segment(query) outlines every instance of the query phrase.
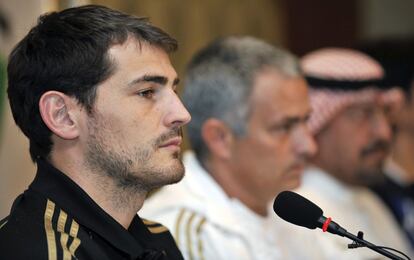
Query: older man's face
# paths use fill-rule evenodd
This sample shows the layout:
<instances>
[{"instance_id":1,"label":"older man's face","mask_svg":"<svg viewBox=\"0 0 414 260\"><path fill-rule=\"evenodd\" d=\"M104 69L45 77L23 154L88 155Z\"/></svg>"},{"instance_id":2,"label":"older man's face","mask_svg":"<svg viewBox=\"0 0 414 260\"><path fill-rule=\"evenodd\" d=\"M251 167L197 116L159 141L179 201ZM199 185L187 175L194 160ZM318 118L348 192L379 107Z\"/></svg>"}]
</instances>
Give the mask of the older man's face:
<instances>
[{"instance_id":1,"label":"older man's face","mask_svg":"<svg viewBox=\"0 0 414 260\"><path fill-rule=\"evenodd\" d=\"M391 132L389 122L387 119L384 105L377 101L351 105L338 114L316 137L317 142L319 146L319 153L317 157L320 164L333 175L339 179L349 184L367 184L375 180L382 168L383 163L388 153L391 137Z\"/></svg>"},{"instance_id":2,"label":"older man's face","mask_svg":"<svg viewBox=\"0 0 414 260\"><path fill-rule=\"evenodd\" d=\"M310 113L310 108L306 83L301 77L287 77L280 75L275 69L267 69L257 74L250 102L250 116L248 120L246 135L236 138L232 156L233 172L237 174L237 179L251 196L260 201L266 201L272 198L281 191L298 187L300 183L302 172L309 157L315 153L316 145L313 138L307 128L306 122Z\"/></svg>"}]
</instances>

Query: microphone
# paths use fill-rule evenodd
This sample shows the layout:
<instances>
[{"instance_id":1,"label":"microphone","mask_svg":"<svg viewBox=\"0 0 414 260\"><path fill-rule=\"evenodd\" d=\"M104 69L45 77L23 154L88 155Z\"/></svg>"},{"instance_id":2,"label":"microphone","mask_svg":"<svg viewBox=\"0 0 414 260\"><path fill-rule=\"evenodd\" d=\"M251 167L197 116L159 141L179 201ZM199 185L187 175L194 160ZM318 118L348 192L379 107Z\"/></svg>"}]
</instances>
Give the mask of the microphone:
<instances>
[{"instance_id":1,"label":"microphone","mask_svg":"<svg viewBox=\"0 0 414 260\"><path fill-rule=\"evenodd\" d=\"M278 216L284 220L293 224L312 229L321 228L325 232L329 232L337 235L344 236L348 232L338 224L330 219L332 218L326 218L323 214L322 209L312 202L298 194L290 191L282 191L276 198L273 205L273 209Z\"/></svg>"},{"instance_id":2,"label":"microphone","mask_svg":"<svg viewBox=\"0 0 414 260\"><path fill-rule=\"evenodd\" d=\"M324 232L328 232L348 238L354 241L354 243L358 246L352 247L349 244L349 248L353 248L364 246L369 248L381 254L390 258L390 259L403 260L403 259L384 249L393 250L403 255L409 259L411 259L400 251L390 248L377 246L363 239L362 232L359 232L358 236L349 233L337 223L331 220L331 218L323 216L323 212L321 208L309 200L294 192L288 191L282 191L276 198L273 205L274 212L282 219L293 224L312 229L321 228Z\"/></svg>"}]
</instances>

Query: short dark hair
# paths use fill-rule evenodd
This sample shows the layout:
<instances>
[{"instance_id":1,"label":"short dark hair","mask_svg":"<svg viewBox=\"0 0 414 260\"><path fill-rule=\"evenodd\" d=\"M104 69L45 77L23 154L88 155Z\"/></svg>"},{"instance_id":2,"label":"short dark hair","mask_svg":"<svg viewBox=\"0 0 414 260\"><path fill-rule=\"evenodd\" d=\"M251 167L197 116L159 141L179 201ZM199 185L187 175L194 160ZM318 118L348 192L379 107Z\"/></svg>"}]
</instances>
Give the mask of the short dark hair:
<instances>
[{"instance_id":1,"label":"short dark hair","mask_svg":"<svg viewBox=\"0 0 414 260\"><path fill-rule=\"evenodd\" d=\"M10 54L8 66L8 97L15 122L30 141L30 152L33 162L40 158L48 158L52 147L51 132L44 123L41 117L38 104L41 96L46 92L52 90L59 91L73 97L90 112L95 100L97 85L111 76L114 70L114 65L108 55L108 49L114 45L123 43L130 37L134 37L141 43L150 44L162 49L168 53L175 51L177 47L177 42L162 30L150 24L147 18L141 18L129 15L99 5L88 5L66 9L60 12L53 12L40 16L37 24L17 45Z\"/></svg>"}]
</instances>

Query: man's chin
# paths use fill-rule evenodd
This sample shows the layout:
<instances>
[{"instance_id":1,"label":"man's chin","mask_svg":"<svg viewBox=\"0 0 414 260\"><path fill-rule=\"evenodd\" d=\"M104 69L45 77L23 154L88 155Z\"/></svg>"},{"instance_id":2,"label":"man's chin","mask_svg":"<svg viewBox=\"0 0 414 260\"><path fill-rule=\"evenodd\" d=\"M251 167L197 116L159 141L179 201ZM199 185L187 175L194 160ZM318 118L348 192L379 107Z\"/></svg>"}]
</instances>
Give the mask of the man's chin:
<instances>
[{"instance_id":1,"label":"man's chin","mask_svg":"<svg viewBox=\"0 0 414 260\"><path fill-rule=\"evenodd\" d=\"M185 173L185 169L180 159L174 159L175 161L171 167L168 170L165 175L166 179L165 185L174 184L180 182L184 177Z\"/></svg>"},{"instance_id":2,"label":"man's chin","mask_svg":"<svg viewBox=\"0 0 414 260\"><path fill-rule=\"evenodd\" d=\"M167 185L170 184L174 184L179 182L183 179L185 175L184 170L179 171L175 172Z\"/></svg>"},{"instance_id":3,"label":"man's chin","mask_svg":"<svg viewBox=\"0 0 414 260\"><path fill-rule=\"evenodd\" d=\"M384 164L385 160L385 158L382 158L378 159L378 158L374 160L366 160L363 167L361 171L363 173L365 172L367 176L375 175L379 174L378 173L383 171Z\"/></svg>"},{"instance_id":4,"label":"man's chin","mask_svg":"<svg viewBox=\"0 0 414 260\"><path fill-rule=\"evenodd\" d=\"M372 167L372 168L364 170L363 171L359 173L359 180L361 185L373 185L381 181L382 179L382 167Z\"/></svg>"},{"instance_id":5,"label":"man's chin","mask_svg":"<svg viewBox=\"0 0 414 260\"><path fill-rule=\"evenodd\" d=\"M302 179L300 178L296 179L295 179L289 182L289 186L288 184L286 190L292 190L296 189L300 187L302 183Z\"/></svg>"},{"instance_id":6,"label":"man's chin","mask_svg":"<svg viewBox=\"0 0 414 260\"><path fill-rule=\"evenodd\" d=\"M289 190L293 190L299 188L302 183L302 172L298 172L298 173L291 174L295 176L289 176L290 178L286 180L284 180L283 190L280 191Z\"/></svg>"}]
</instances>

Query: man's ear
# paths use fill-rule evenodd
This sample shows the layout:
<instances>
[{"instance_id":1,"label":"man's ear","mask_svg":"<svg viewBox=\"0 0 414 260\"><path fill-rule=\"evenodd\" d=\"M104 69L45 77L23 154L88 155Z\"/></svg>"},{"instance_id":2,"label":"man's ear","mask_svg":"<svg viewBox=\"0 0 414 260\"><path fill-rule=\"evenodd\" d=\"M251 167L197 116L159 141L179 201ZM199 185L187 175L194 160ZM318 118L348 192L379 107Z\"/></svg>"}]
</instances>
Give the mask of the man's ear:
<instances>
[{"instance_id":1,"label":"man's ear","mask_svg":"<svg viewBox=\"0 0 414 260\"><path fill-rule=\"evenodd\" d=\"M201 131L202 137L209 150L212 155L217 156L224 159L227 159L231 157L231 153L234 136L232 130L223 122L219 120L214 118L209 118L211 119L206 120L203 125Z\"/></svg>"},{"instance_id":2,"label":"man's ear","mask_svg":"<svg viewBox=\"0 0 414 260\"><path fill-rule=\"evenodd\" d=\"M79 130L77 122L78 118L77 119L78 114L77 109L79 105L78 105L76 100L60 92L56 91L48 91L41 96L39 103L39 110L42 118L47 127L57 136L63 139L69 140L77 138L79 135Z\"/></svg>"}]
</instances>

